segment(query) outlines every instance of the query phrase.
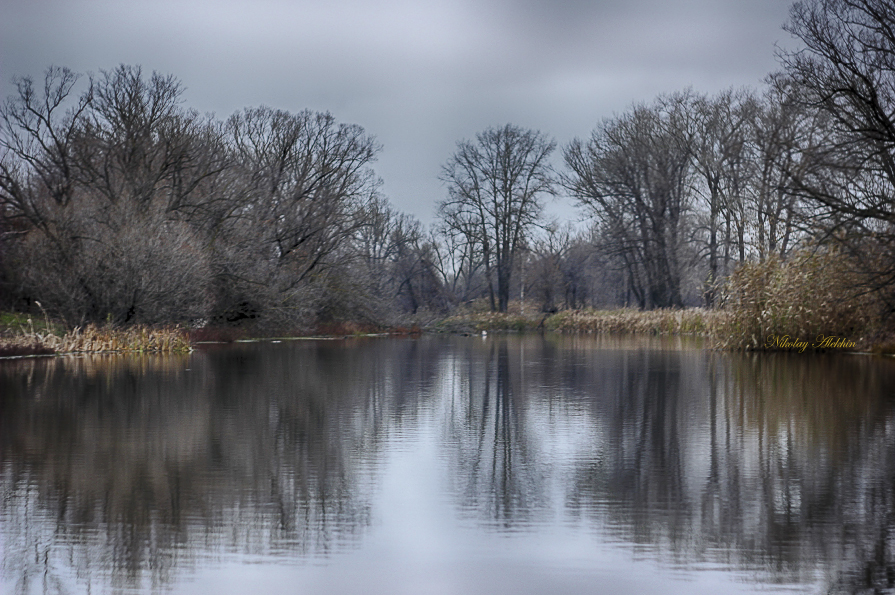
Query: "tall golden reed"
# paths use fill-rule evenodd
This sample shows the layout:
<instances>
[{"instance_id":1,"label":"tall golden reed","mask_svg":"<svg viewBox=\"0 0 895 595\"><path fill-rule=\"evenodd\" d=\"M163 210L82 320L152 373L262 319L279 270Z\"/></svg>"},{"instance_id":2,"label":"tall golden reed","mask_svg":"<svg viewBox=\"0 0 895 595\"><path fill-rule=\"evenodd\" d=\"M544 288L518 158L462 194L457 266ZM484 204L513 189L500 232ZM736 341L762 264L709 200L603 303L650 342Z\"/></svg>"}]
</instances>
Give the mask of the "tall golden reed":
<instances>
[{"instance_id":1,"label":"tall golden reed","mask_svg":"<svg viewBox=\"0 0 895 595\"><path fill-rule=\"evenodd\" d=\"M835 251L817 251L803 250L785 261L775 256L763 262L742 265L731 277L722 292L721 309L711 333L717 348L736 350L760 350L784 348L795 343L808 343L809 347L815 346L819 336L845 338L849 343L861 344L867 334L880 323L881 304L876 296L862 288L858 268L844 255Z\"/></svg>"}]
</instances>

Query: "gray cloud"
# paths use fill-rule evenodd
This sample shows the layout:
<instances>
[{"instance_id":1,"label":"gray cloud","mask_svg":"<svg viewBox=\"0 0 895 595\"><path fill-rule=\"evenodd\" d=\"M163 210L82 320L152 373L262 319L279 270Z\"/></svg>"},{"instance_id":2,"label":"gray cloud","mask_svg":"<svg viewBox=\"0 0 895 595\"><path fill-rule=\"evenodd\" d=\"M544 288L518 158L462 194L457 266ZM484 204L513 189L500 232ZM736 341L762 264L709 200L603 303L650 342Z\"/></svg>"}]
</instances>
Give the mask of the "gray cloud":
<instances>
[{"instance_id":1,"label":"gray cloud","mask_svg":"<svg viewBox=\"0 0 895 595\"><path fill-rule=\"evenodd\" d=\"M601 119L623 110L633 102L689 87L711 93L728 86L755 85L775 67L774 43L791 43L780 27L787 17L789 2L782 0L585 1L493 0L486 2L443 0L373 2L362 0L309 1L267 0L255 2L197 0L123 3L110 0L33 1L0 0L0 95L11 94L11 76L39 76L49 64L64 65L85 73L127 62L178 76L187 87L186 102L192 107L224 117L240 108L261 103L291 110L330 110L338 119L362 124L385 145L378 166L388 195L398 207L429 221L443 192L436 175L457 142L490 125L511 122L553 134L560 143L588 133Z\"/></svg>"}]
</instances>

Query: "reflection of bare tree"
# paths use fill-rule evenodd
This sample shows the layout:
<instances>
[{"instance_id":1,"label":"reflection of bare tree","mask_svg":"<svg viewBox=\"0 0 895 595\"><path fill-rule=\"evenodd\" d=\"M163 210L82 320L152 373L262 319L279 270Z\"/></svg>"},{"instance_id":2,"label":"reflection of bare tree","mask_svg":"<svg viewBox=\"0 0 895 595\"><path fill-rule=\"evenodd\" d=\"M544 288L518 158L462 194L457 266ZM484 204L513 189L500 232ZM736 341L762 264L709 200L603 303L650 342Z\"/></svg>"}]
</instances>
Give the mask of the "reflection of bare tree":
<instances>
[{"instance_id":1,"label":"reflection of bare tree","mask_svg":"<svg viewBox=\"0 0 895 595\"><path fill-rule=\"evenodd\" d=\"M599 352L573 351L571 365L589 372L588 385L593 387L585 403L603 424L602 435L590 456L582 456L568 487L567 503L572 512L579 515L610 514L610 528L623 532L626 539L638 544L657 544L668 546L669 551L691 548L692 529L689 506L698 491L693 484L694 462L685 448L704 418L695 406L705 391L705 371L697 352L660 350L626 347Z\"/></svg>"},{"instance_id":2,"label":"reflection of bare tree","mask_svg":"<svg viewBox=\"0 0 895 595\"><path fill-rule=\"evenodd\" d=\"M686 566L705 562L759 574L764 581L803 581L827 572L830 592L884 591L895 586L895 364L870 358L790 354L731 355L681 349L661 341L559 336L515 336L484 339L452 337L344 343L328 342L236 347L170 358L92 358L7 362L0 369L0 540L3 544L2 572L24 592L57 592L78 580L111 582L114 588L163 587L193 565L233 552L315 557L355 543L370 523L372 499L384 443L433 414L463 511L489 530L512 531L570 517L638 550Z\"/></svg>"},{"instance_id":3,"label":"reflection of bare tree","mask_svg":"<svg viewBox=\"0 0 895 595\"><path fill-rule=\"evenodd\" d=\"M527 443L524 407L528 399L521 381L521 361L516 357L511 357L507 339L501 338L481 345L467 344L467 349L455 362L456 368L451 370L459 390L451 396L453 405L449 420L450 442L456 447L456 459L451 472L454 480L461 483L461 507L503 528L524 524L540 506L544 497L533 449ZM518 357L517 343L513 354Z\"/></svg>"},{"instance_id":4,"label":"reflection of bare tree","mask_svg":"<svg viewBox=\"0 0 895 595\"><path fill-rule=\"evenodd\" d=\"M604 368L625 370L615 381L595 371L593 383L605 387L591 405L607 426L600 450L578 466L568 492L571 510L607 523L625 540L657 546L673 559L690 564L706 560L735 568L760 570L775 581L802 581L822 570L831 572L833 591L891 588L895 575L892 535L895 524L895 432L895 415L889 397L895 393L895 370L890 362L840 357L699 355L651 351L599 356L618 359ZM598 363L583 368L600 369Z\"/></svg>"},{"instance_id":5,"label":"reflection of bare tree","mask_svg":"<svg viewBox=\"0 0 895 595\"><path fill-rule=\"evenodd\" d=\"M415 341L360 345L350 349L331 343L231 348L183 357L57 359L6 364L0 370L0 535L5 545L2 570L25 593L44 581L66 584L76 577L105 576L117 588L163 585L202 556L217 556L231 552L258 554L324 555L357 539L370 520L369 483L375 480L375 458L385 425L401 418L393 409L402 405L390 396L425 373L425 366L401 366L421 356Z\"/></svg>"}]
</instances>

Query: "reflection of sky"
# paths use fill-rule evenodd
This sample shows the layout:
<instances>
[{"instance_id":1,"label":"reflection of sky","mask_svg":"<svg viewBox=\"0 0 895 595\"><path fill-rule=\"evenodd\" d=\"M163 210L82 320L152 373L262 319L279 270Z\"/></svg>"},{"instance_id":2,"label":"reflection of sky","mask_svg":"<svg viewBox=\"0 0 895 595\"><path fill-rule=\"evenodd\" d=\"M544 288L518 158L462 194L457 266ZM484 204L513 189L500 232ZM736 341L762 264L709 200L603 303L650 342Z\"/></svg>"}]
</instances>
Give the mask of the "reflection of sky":
<instances>
[{"instance_id":1,"label":"reflection of sky","mask_svg":"<svg viewBox=\"0 0 895 595\"><path fill-rule=\"evenodd\" d=\"M703 565L698 571L657 564L652 555L634 554L629 546L594 525L563 515L560 498L555 502L554 518L518 528L509 534L481 530L472 523L457 523L457 506L444 495L450 470L440 452L445 446L440 437L443 418L423 416L410 439L390 444L373 508L378 511L361 547L338 553L329 560L299 566L245 565L238 560L199 573L175 592L193 595L248 592L338 594L362 592L369 595L465 594L626 593L700 594L774 592L774 588L756 585L749 575ZM544 453L559 463L572 451L561 440L545 445ZM563 482L555 481L559 492Z\"/></svg>"},{"instance_id":2,"label":"reflection of sky","mask_svg":"<svg viewBox=\"0 0 895 595\"><path fill-rule=\"evenodd\" d=\"M181 594L262 592L369 593L591 593L596 584L608 592L690 593L767 591L793 580L817 588L830 579L818 571L831 564L866 562L880 524L890 517L893 462L890 395L895 382L892 363L856 358L742 357L691 350L648 349L646 343L579 337L423 338L419 340L260 344L168 361L158 375L147 365L112 370L55 360L24 375L0 372L0 544L5 577L0 593L17 592L10 579L21 565L32 569L34 585L39 587L45 559L71 592L103 593L106 580L125 586L129 577L103 575L131 569L145 591L153 585ZM71 478L110 452L118 456L110 477ZM147 492L138 471L153 456L154 469L168 469ZM9 397L26 384L42 396L40 403ZM141 549L130 567L108 557ZM95 487L111 477L117 482L108 493ZM854 377L863 377L860 394L854 391ZM171 478L185 469L197 477Z\"/></svg>"}]
</instances>

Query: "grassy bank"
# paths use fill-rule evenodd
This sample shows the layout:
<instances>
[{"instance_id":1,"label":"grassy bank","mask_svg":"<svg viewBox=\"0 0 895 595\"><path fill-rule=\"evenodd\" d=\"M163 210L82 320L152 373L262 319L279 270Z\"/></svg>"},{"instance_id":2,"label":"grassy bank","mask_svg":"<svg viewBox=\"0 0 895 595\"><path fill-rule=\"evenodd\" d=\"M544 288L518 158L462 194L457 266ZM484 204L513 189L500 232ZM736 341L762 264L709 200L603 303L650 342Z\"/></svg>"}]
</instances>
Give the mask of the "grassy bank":
<instances>
[{"instance_id":1,"label":"grassy bank","mask_svg":"<svg viewBox=\"0 0 895 595\"><path fill-rule=\"evenodd\" d=\"M357 336L371 334L417 334L421 328L429 332L460 333L543 331L574 333L666 335L693 335L707 337L714 348L737 351L813 351L817 350L895 352L895 326L878 294L862 289L858 266L837 252L803 251L784 261L774 258L741 266L720 291L720 306L712 310L701 308L642 311L633 309L563 311L549 314L537 312L530 304L513 303L508 313L487 312L485 303L474 304L448 317L409 320L406 327L381 327L365 323L339 322L320 326L308 332L242 327L227 327L186 330L178 327L158 328L139 326L120 328L93 325L67 331L44 315L39 319L20 314L0 313L0 356L82 352L188 352L194 342L227 342L251 337L296 336Z\"/></svg>"},{"instance_id":2,"label":"grassy bank","mask_svg":"<svg viewBox=\"0 0 895 595\"><path fill-rule=\"evenodd\" d=\"M0 357L47 355L58 353L103 352L157 352L164 353L187 352L192 348L187 331L178 327L155 328L139 325L131 327L119 328L88 325L83 328L78 327L66 331L46 318L39 321L22 314L4 313L0 319Z\"/></svg>"},{"instance_id":3,"label":"grassy bank","mask_svg":"<svg viewBox=\"0 0 895 595\"><path fill-rule=\"evenodd\" d=\"M646 311L626 308L611 310L585 310L565 311L549 314L537 313L525 315L518 312L503 313L481 312L470 312L448 317L436 323L431 330L438 332L473 333L484 331L523 331L542 330L573 333L707 335L718 315L714 312L699 308L680 310L665 309Z\"/></svg>"}]
</instances>

